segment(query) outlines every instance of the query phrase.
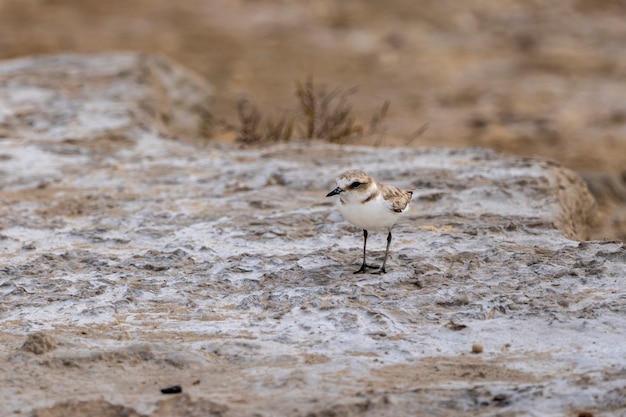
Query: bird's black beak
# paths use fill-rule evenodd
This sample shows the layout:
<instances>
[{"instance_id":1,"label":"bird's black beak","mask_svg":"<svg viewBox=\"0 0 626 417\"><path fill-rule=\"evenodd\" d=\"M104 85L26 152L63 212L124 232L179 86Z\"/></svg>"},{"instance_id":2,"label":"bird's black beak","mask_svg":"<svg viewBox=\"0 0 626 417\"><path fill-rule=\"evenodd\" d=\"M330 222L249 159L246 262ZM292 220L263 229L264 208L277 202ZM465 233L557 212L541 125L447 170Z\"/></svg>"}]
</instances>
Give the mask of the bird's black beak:
<instances>
[{"instance_id":1,"label":"bird's black beak","mask_svg":"<svg viewBox=\"0 0 626 417\"><path fill-rule=\"evenodd\" d=\"M339 194L344 191L344 190L339 187L337 187L326 195L326 197L330 197Z\"/></svg>"}]
</instances>

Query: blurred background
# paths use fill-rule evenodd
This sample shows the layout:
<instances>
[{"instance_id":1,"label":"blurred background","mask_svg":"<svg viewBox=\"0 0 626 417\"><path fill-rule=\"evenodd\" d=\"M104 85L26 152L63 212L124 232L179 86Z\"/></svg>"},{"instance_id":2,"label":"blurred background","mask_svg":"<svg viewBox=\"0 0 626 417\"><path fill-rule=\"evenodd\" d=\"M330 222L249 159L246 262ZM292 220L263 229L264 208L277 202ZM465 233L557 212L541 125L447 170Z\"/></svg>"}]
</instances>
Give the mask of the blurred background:
<instances>
[{"instance_id":1,"label":"blurred background","mask_svg":"<svg viewBox=\"0 0 626 417\"><path fill-rule=\"evenodd\" d=\"M356 118L366 121L387 99L391 102L384 136L360 138L361 143L388 146L484 146L523 156L540 156L553 159L583 175L598 202L598 220L590 238L626 240L626 17L625 0L316 0L0 0L0 59L65 52L136 51L163 54L204 75L215 88L214 117L237 121L237 103L243 96L254 102L261 111L279 111L295 107L294 82L310 77L329 88L358 89L350 98ZM214 140L233 140L228 134L217 133Z\"/></svg>"}]
</instances>

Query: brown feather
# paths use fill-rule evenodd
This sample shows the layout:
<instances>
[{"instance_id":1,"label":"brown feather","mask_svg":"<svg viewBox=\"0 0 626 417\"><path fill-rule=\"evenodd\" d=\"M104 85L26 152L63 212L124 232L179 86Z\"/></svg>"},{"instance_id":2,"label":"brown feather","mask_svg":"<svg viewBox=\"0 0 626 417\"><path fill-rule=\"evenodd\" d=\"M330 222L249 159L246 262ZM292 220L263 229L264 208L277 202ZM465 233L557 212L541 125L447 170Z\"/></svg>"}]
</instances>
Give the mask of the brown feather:
<instances>
[{"instance_id":1,"label":"brown feather","mask_svg":"<svg viewBox=\"0 0 626 417\"><path fill-rule=\"evenodd\" d=\"M379 195L380 195L380 191L378 190L376 190L376 191L372 193L366 198L362 201L361 200L361 204L364 204L374 199Z\"/></svg>"},{"instance_id":2,"label":"brown feather","mask_svg":"<svg viewBox=\"0 0 626 417\"><path fill-rule=\"evenodd\" d=\"M363 171L359 170L349 170L344 172L339 176L339 178L346 179L351 179L360 181L362 183L366 184L372 181L372 177Z\"/></svg>"},{"instance_id":3,"label":"brown feather","mask_svg":"<svg viewBox=\"0 0 626 417\"><path fill-rule=\"evenodd\" d=\"M398 212L402 212L407 206L410 202L412 198L413 191L406 190L402 190L392 185L384 184L378 184L383 196L386 200L391 202L392 207L393 211Z\"/></svg>"}]
</instances>

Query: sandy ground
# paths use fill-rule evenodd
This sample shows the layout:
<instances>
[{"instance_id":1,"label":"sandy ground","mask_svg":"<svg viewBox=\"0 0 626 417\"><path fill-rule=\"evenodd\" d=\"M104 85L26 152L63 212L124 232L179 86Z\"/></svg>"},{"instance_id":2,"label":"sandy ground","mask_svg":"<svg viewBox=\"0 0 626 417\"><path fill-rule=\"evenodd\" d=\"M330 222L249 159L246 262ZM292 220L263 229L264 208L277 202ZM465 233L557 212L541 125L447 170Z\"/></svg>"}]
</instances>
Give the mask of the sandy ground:
<instances>
[{"instance_id":1,"label":"sandy ground","mask_svg":"<svg viewBox=\"0 0 626 417\"><path fill-rule=\"evenodd\" d=\"M584 182L574 172L544 159L512 157L485 149L379 148L308 141L257 148L187 138L205 132L200 104L210 100L213 88L173 62L129 54L118 55L62 56L6 62L0 65L1 169L0 216L0 405L10 415L51 416L316 416L477 415L482 416L623 415L626 404L626 308L623 285L626 268L626 249L621 241L586 241L596 209ZM395 230L392 252L386 275L354 275L361 252L360 231L344 222L326 193L333 188L333 173L352 165L366 166L380 180L415 190L413 209ZM385 233L373 233L368 245L371 260L382 258ZM159 390L177 385L184 391L168 397Z\"/></svg>"},{"instance_id":2,"label":"sandy ground","mask_svg":"<svg viewBox=\"0 0 626 417\"><path fill-rule=\"evenodd\" d=\"M51 162L45 176L60 179L34 192L29 176L10 176L13 191L1 194L15 203L3 210L4 267L0 272L3 293L2 332L3 385L1 402L11 411L39 416L120 415L308 415L403 415L424 413L442 415L542 415L590 410L604 416L624 409L624 306L622 286L625 249L621 242L577 243L555 228L561 206L555 190L563 187L572 200L589 209L573 177L550 164L506 158L484 151L399 150L382 152L366 148L347 148L318 144L271 147L264 152L212 147L201 149L148 135L105 156L90 148L79 159L66 154L83 149L80 143L43 147ZM351 157L369 165L380 177L417 190L416 207L395 233L392 259L386 276L354 276L360 252L359 231L343 222L324 194L333 185L315 186L327 166L339 170ZM19 145L1 149L15 165L26 164ZM384 246L383 234L370 239L370 256L380 259ZM180 384L186 396L165 400L159 389ZM404 168L391 172L384 169L386 157L398 158ZM472 344L481 343L486 351L472 355ZM207 188L218 177L220 187Z\"/></svg>"},{"instance_id":3,"label":"sandy ground","mask_svg":"<svg viewBox=\"0 0 626 417\"><path fill-rule=\"evenodd\" d=\"M235 104L242 97L251 97L266 114L295 107L293 82L312 75L320 84L347 89L356 85L359 91L353 99L354 112L365 123L387 98L392 104L385 137L363 138L362 143L404 144L425 122L429 128L411 145L486 146L520 155L538 155L551 158L583 174L599 203L599 222L592 232L592 238L626 239L626 109L623 98L625 94L626 54L624 50L626 8L621 1L566 0L557 2L525 1L472 1L468 2L397 0L385 1L327 0L318 2L277 0L179 0L115 0L104 2L93 0L1 0L0 5L0 59L41 53L133 50L164 54L203 74L215 87L215 117L236 121ZM224 140L231 138L218 132L217 139Z\"/></svg>"}]
</instances>

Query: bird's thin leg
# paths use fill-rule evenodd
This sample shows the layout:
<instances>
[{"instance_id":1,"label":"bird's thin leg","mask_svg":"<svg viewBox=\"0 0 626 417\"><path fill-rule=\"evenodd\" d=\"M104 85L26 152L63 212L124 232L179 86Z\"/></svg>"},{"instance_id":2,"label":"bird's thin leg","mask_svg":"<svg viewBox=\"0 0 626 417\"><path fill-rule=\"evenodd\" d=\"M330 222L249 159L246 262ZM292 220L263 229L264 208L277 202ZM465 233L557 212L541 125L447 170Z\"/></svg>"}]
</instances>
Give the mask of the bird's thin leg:
<instances>
[{"instance_id":1,"label":"bird's thin leg","mask_svg":"<svg viewBox=\"0 0 626 417\"><path fill-rule=\"evenodd\" d=\"M363 229L363 237L364 241L363 254L363 262L359 270L358 270L354 272L355 274L360 273L365 273L367 267L366 260L366 246L368 234L367 230Z\"/></svg>"},{"instance_id":2,"label":"bird's thin leg","mask_svg":"<svg viewBox=\"0 0 626 417\"><path fill-rule=\"evenodd\" d=\"M380 268L380 269L373 273L378 274L386 273L385 267L387 258L388 256L390 245L392 239L392 235L390 230L387 237L387 243L385 255L383 262Z\"/></svg>"}]
</instances>

